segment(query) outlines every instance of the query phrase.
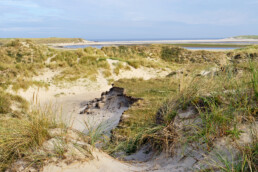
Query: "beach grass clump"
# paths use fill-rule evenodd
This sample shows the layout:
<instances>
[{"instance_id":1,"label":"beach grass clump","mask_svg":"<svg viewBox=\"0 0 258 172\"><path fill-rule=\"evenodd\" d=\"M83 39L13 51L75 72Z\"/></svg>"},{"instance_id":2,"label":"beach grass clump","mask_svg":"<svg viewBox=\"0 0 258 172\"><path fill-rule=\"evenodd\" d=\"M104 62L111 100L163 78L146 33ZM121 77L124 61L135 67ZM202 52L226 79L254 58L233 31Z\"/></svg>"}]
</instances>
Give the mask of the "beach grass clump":
<instances>
[{"instance_id":1,"label":"beach grass clump","mask_svg":"<svg viewBox=\"0 0 258 172\"><path fill-rule=\"evenodd\" d=\"M183 50L184 52L184 49L179 47L170 47L164 46L163 48L162 46L161 54L161 58L166 61L170 61L179 62L180 58L179 60L179 56L182 52Z\"/></svg>"},{"instance_id":2,"label":"beach grass clump","mask_svg":"<svg viewBox=\"0 0 258 172\"><path fill-rule=\"evenodd\" d=\"M170 108L165 105L162 108L164 113L163 116L164 122L167 114L180 110L186 110L190 107L195 108L199 115L202 121L202 125L195 128L197 130L189 135L192 141L200 140L200 138L207 143L207 147L212 146L214 139L225 136L231 136L237 140L242 133L237 128L238 125L248 122L251 123L257 119L257 109L256 111L257 99L256 93L257 86L252 83L258 82L258 79L253 77L253 72L250 68L243 71L242 75L239 75L228 72L222 73L209 79L204 77L195 77L190 80L188 77L189 84L185 84L183 88L180 85L180 91L175 95L170 98ZM250 63L256 63L255 61Z\"/></svg>"},{"instance_id":3,"label":"beach grass clump","mask_svg":"<svg viewBox=\"0 0 258 172\"><path fill-rule=\"evenodd\" d=\"M124 66L121 62L117 62L119 63L114 63L115 67L114 72L117 76L118 75L120 71Z\"/></svg>"},{"instance_id":4,"label":"beach grass clump","mask_svg":"<svg viewBox=\"0 0 258 172\"><path fill-rule=\"evenodd\" d=\"M249 59L253 60L257 60L258 56L258 46L256 45L251 45L253 46L248 46L243 48L237 49L233 51L228 52L227 55L229 57L230 57L232 62L237 63L241 63L243 61L248 61Z\"/></svg>"},{"instance_id":5,"label":"beach grass clump","mask_svg":"<svg viewBox=\"0 0 258 172\"><path fill-rule=\"evenodd\" d=\"M17 91L20 89L27 90L29 87L34 86L41 88L41 87L48 88L48 84L42 81L37 81L27 80L19 78L17 78L16 83L15 81L12 85L12 90Z\"/></svg>"},{"instance_id":6,"label":"beach grass clump","mask_svg":"<svg viewBox=\"0 0 258 172\"><path fill-rule=\"evenodd\" d=\"M94 81L99 73L99 70L104 70L107 75L103 75L105 76L109 76L108 74L111 69L106 59L108 58L100 57L97 53L96 55L97 49L95 52L95 49L91 48L87 48L83 50L81 49L74 51L64 51L58 52L58 53L52 60L51 58L51 62L55 62L57 67L61 69L62 71L59 76L56 76L54 80L57 82L64 81L74 82L75 81L80 78L87 78Z\"/></svg>"},{"instance_id":7,"label":"beach grass clump","mask_svg":"<svg viewBox=\"0 0 258 172\"><path fill-rule=\"evenodd\" d=\"M1 113L3 117L5 115L3 114L13 113L15 115L14 113L20 112L26 112L28 110L28 106L29 106L27 101L21 97L17 95L13 95L5 92L6 91L0 90L0 115Z\"/></svg>"},{"instance_id":8,"label":"beach grass clump","mask_svg":"<svg viewBox=\"0 0 258 172\"><path fill-rule=\"evenodd\" d=\"M5 89L14 84L17 86L18 85L24 86L23 82L25 82L30 78L33 76L37 75L37 74L39 70L44 68L45 64L44 63L48 56L52 55L53 51L47 47L43 46L35 45L33 42L29 41L25 41L23 42L19 40L15 40L1 47L0 48L1 59L0 60L0 74L1 72L0 87L1 87ZM35 84L31 82L30 84L34 85ZM20 89L17 87L13 87L18 89ZM28 81L27 84L28 86ZM19 83L21 84L16 84Z\"/></svg>"},{"instance_id":9,"label":"beach grass clump","mask_svg":"<svg viewBox=\"0 0 258 172\"><path fill-rule=\"evenodd\" d=\"M119 63L114 63L115 68L114 68L113 72L117 75L119 75L120 71L123 70L130 70L130 67L128 65L121 63L123 62L117 62Z\"/></svg>"},{"instance_id":10,"label":"beach grass clump","mask_svg":"<svg viewBox=\"0 0 258 172\"><path fill-rule=\"evenodd\" d=\"M8 113L11 109L11 101L9 97L5 92L1 91L0 92L0 114Z\"/></svg>"},{"instance_id":11,"label":"beach grass clump","mask_svg":"<svg viewBox=\"0 0 258 172\"><path fill-rule=\"evenodd\" d=\"M15 40L11 42L2 47L3 49L7 51L8 56L9 56L16 59L17 62L30 63L39 62L43 62L45 59L46 61L46 54L47 56L50 50L48 47L44 46L35 45L32 41L28 40L22 42L19 40Z\"/></svg>"},{"instance_id":12,"label":"beach grass clump","mask_svg":"<svg viewBox=\"0 0 258 172\"><path fill-rule=\"evenodd\" d=\"M109 57L118 58L128 62L128 64L132 63L136 61L142 63L139 65L147 67L151 65L156 66L154 62L161 59L166 62L183 64L184 63L207 63L214 62L218 64L219 64L222 59L226 57L224 52L198 51L191 51L175 45L160 45L156 44L158 45L137 45L129 46L107 47L103 47L101 50ZM131 65L134 67L138 68L138 66L134 65Z\"/></svg>"},{"instance_id":13,"label":"beach grass clump","mask_svg":"<svg viewBox=\"0 0 258 172\"><path fill-rule=\"evenodd\" d=\"M87 143L94 139L93 136L87 136L82 133L74 131L63 122L61 117L57 113L53 111L53 107L51 105L41 106L37 103L29 110L24 110L19 113L21 115L15 115L11 107L15 100L24 105L16 108L28 108L25 104L26 103L21 97L7 94L1 93L0 100L4 100L7 104L1 104L0 129L0 171L10 170L16 171L19 167L19 163L23 164L24 170L28 170L32 167L34 169L41 169L46 162L48 163L54 159L58 161L64 160L66 162L71 162L72 158L83 160L84 161L92 158L91 151ZM82 140L85 144L76 143ZM36 97L33 97L35 102Z\"/></svg>"},{"instance_id":14,"label":"beach grass clump","mask_svg":"<svg viewBox=\"0 0 258 172\"><path fill-rule=\"evenodd\" d=\"M257 82L258 82L256 66L258 61L246 61L245 63L237 64L231 64L218 71L211 75L205 76L198 75L199 71L203 70L203 66L196 65L191 68L187 69L191 72L176 74L167 78L145 80L137 79L120 80L115 82L115 86L125 88L127 95L144 99L132 105L129 110L124 113L126 118L122 117L118 128L113 130L112 146L114 151L122 150L128 153L133 153L144 143L151 139L150 143L156 143L155 140L161 145L162 149L166 149L170 150L175 140L171 139L179 135L176 131L173 126L174 119L181 111L185 111L190 108L194 108L202 122L195 127L189 133L185 132L183 136L180 136L180 140L195 142L200 140L205 141L208 149L213 146L214 139L228 136L234 139L238 139L242 134L238 126L245 123L252 123L257 120ZM151 134L144 133L154 128L160 128L155 132ZM171 145L164 142L169 140ZM142 137L147 135L149 137Z\"/></svg>"},{"instance_id":15,"label":"beach grass clump","mask_svg":"<svg viewBox=\"0 0 258 172\"><path fill-rule=\"evenodd\" d=\"M165 64L158 60L160 59L158 52L160 48L157 46L142 45L138 45L136 46L128 46L108 47L104 47L101 49L105 54L108 57L112 59L122 61L120 62L125 62L129 65L135 68L144 67L162 68Z\"/></svg>"},{"instance_id":16,"label":"beach grass clump","mask_svg":"<svg viewBox=\"0 0 258 172\"><path fill-rule=\"evenodd\" d=\"M124 113L129 118L123 118L122 116L122 121L118 127L112 131L114 137L113 138L111 147L114 147L109 151L113 152L119 149L123 150L129 154L135 152L140 146L142 144L146 142L146 140L151 140L151 133L155 133L153 128L160 129L165 127L155 125L155 119L156 113L164 100L166 100L169 95L174 93L176 89L177 85L171 82L170 78L162 79L153 79L147 80L139 79L133 78L135 79L124 79L117 81L114 83L116 87L121 87L126 89L126 94L138 98L143 98L143 100L140 100L134 104ZM156 141L152 143L157 143Z\"/></svg>"},{"instance_id":17,"label":"beach grass clump","mask_svg":"<svg viewBox=\"0 0 258 172\"><path fill-rule=\"evenodd\" d=\"M89 47L85 48L82 50L88 55L102 57L105 55L103 51L97 48Z\"/></svg>"},{"instance_id":18,"label":"beach grass clump","mask_svg":"<svg viewBox=\"0 0 258 172\"><path fill-rule=\"evenodd\" d=\"M242 172L249 171L247 172L257 171L258 169L258 160L257 162L258 156L258 136L257 131L253 130L252 133L253 133L252 138L252 142L246 145L239 147L240 151L239 155L231 158L222 153L218 153L218 152L214 154L213 158L208 158L205 163L212 169L216 169L222 171L228 172L233 171L238 172Z\"/></svg>"},{"instance_id":19,"label":"beach grass clump","mask_svg":"<svg viewBox=\"0 0 258 172\"><path fill-rule=\"evenodd\" d=\"M9 165L18 159L24 158L31 154L39 148L44 142L50 138L48 130L52 128L57 127L57 122L54 115L48 111L43 111L38 109L34 109L34 110L28 113L21 118L11 117L4 117L0 118L0 169L3 170L9 167Z\"/></svg>"},{"instance_id":20,"label":"beach grass clump","mask_svg":"<svg viewBox=\"0 0 258 172\"><path fill-rule=\"evenodd\" d=\"M112 76L112 72L111 74L110 70L105 70L103 71L102 72L103 76L106 78L108 78Z\"/></svg>"}]
</instances>

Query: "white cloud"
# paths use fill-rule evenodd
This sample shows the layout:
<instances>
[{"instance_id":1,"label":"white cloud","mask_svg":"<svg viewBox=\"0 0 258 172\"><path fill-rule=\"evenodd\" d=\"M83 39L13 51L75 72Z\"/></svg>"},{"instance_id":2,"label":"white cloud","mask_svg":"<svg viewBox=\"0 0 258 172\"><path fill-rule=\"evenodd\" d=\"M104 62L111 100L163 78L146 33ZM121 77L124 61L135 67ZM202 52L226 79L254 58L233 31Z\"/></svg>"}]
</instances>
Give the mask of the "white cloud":
<instances>
[{"instance_id":1,"label":"white cloud","mask_svg":"<svg viewBox=\"0 0 258 172\"><path fill-rule=\"evenodd\" d=\"M50 30L63 29L60 27L2 27L1 29L0 27L0 31L16 32L27 31L35 31L46 30Z\"/></svg>"}]
</instances>

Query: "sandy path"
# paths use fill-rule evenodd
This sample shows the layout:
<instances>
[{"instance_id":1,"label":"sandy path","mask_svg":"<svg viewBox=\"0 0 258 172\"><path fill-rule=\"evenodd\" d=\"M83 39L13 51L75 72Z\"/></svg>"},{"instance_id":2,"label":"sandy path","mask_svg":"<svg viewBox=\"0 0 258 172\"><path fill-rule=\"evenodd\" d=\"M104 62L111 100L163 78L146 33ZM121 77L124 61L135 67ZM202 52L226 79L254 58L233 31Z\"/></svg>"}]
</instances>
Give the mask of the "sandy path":
<instances>
[{"instance_id":1,"label":"sandy path","mask_svg":"<svg viewBox=\"0 0 258 172\"><path fill-rule=\"evenodd\" d=\"M113 127L116 125L118 120L122 114L127 108L121 109L114 111L105 111L93 116L87 115L80 115L81 110L87 102L96 98L100 98L102 92L108 91L111 87L108 82L106 78L100 73L96 79L96 83L87 79L80 79L73 83L65 83L58 85L53 84L53 78L57 75L59 75L61 71L51 71L50 69L46 69L41 72L41 75L31 78L36 81L42 81L50 84L47 90L46 88L30 87L27 91L20 90L16 93L21 96L30 102L36 102L35 99L37 99L37 103L44 107L46 105L51 105L57 114L61 114L62 118L67 124L80 131L86 130L85 121L91 124L96 126L101 122L109 120L113 124L109 124ZM169 70L162 70L146 68L141 68L135 69L131 67L131 70L123 70L117 75L113 73L112 78L116 80L123 78L139 78L148 79L156 77L162 77L166 76L169 72ZM120 61L108 59L111 69L115 69L115 63L118 63Z\"/></svg>"},{"instance_id":2,"label":"sandy path","mask_svg":"<svg viewBox=\"0 0 258 172\"><path fill-rule=\"evenodd\" d=\"M102 92L108 91L111 87L106 79L100 74L98 75L96 83L86 79L80 79L74 83L67 83L58 86L53 84L53 78L61 72L59 71L52 71L49 69L45 69L40 75L33 78L36 81L43 81L49 83L49 89L32 87L25 91L20 90L16 93L31 102L33 102L33 96L35 101L35 96L42 107L50 104L55 106L52 107L56 112L61 114L63 120L74 129L81 131L86 131L87 129L85 122L86 121L94 127L102 122L106 122L107 126L104 131L109 131L117 125L123 112L129 108L127 107L116 108L119 100L115 100L110 106L114 106L113 108L96 112L95 115L80 114L87 102L96 98L100 98ZM146 164L131 164L119 161L102 152L96 150L93 152L95 159L91 161L82 163L77 162L68 165L64 164L59 165L51 164L45 167L43 171L48 172L79 172L88 171L95 172L128 171L142 171L150 166ZM112 78L115 80L122 78L139 78L148 79L156 77L165 77L170 71L145 68L140 68L136 69L132 68L128 70L121 71L119 75L113 74ZM114 68L113 64L119 62L114 60L108 60L109 63L112 69Z\"/></svg>"}]
</instances>

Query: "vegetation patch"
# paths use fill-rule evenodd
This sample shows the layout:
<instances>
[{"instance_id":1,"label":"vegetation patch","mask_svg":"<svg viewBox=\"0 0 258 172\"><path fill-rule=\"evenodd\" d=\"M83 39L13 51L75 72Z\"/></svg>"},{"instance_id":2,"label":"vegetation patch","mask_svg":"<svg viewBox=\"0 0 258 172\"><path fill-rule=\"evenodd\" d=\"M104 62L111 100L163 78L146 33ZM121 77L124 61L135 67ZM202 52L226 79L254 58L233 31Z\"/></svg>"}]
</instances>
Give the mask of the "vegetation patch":
<instances>
[{"instance_id":1,"label":"vegetation patch","mask_svg":"<svg viewBox=\"0 0 258 172\"><path fill-rule=\"evenodd\" d=\"M56 127L56 122L55 124L54 116L50 116L53 114L44 113L38 110L35 110L24 116L21 118L12 117L10 118L0 118L0 163L0 169L2 170L8 167L11 163L20 158L24 158L26 156L31 156L32 151L40 147L43 143L45 141L50 138L48 131L51 127Z\"/></svg>"},{"instance_id":2,"label":"vegetation patch","mask_svg":"<svg viewBox=\"0 0 258 172\"><path fill-rule=\"evenodd\" d=\"M1 91L0 94L0 114L2 114L10 112L11 108L10 109L11 103L11 102L10 98L6 95L7 94Z\"/></svg>"},{"instance_id":3,"label":"vegetation patch","mask_svg":"<svg viewBox=\"0 0 258 172\"><path fill-rule=\"evenodd\" d=\"M257 74L257 60L253 60L247 57L245 62L239 63L233 63L223 67L211 75L205 76L201 76L197 75L198 66L195 66L187 75L183 72L180 77L180 73L161 79L140 80L135 79L127 80L120 80L115 82L115 86L125 88L127 95L139 98L143 98L143 100L133 105L129 110L125 112L118 127L114 130L109 151L114 152L121 150L129 154L138 150L142 145L147 143L152 144L154 148L172 151L175 144L181 143L205 142L207 150L212 149L214 143L218 138L229 137L234 140L238 140L241 136L242 132L238 126L251 124L257 122L257 85L258 81ZM187 111L189 108L193 108L196 117L200 119L201 123L194 124L186 127L191 128L182 133L174 129L180 113ZM257 169L257 164L253 161L254 157L248 157L249 164L245 168L251 170ZM257 152L255 143L249 146L252 151ZM252 153L244 151L244 156L250 156ZM199 68L203 68L200 64ZM239 149L243 150L243 146Z\"/></svg>"},{"instance_id":4,"label":"vegetation patch","mask_svg":"<svg viewBox=\"0 0 258 172\"><path fill-rule=\"evenodd\" d=\"M258 35L243 35L234 37L232 38L241 39L258 39Z\"/></svg>"},{"instance_id":5,"label":"vegetation patch","mask_svg":"<svg viewBox=\"0 0 258 172\"><path fill-rule=\"evenodd\" d=\"M137 98L143 98L123 114L118 127L113 130L111 140L106 150L112 153L123 151L130 154L136 151L144 144L151 144L155 150L167 150L172 153L175 143L205 143L207 150L212 149L216 140L224 137L228 137L236 141L241 137L242 131L239 126L257 122L258 79L257 68L258 70L257 59L258 55L257 46L251 46L232 51L224 52L191 51L172 45L153 45L106 47L100 49L88 48L71 51L65 50L56 50L28 41L15 40L0 47L0 77L0 170L4 170L18 159L24 159L41 164L45 160L52 157L65 158L68 151L66 139L61 136L53 136L48 131L58 127L68 131L64 124L56 122L55 115L47 110L43 111L36 109L28 110L28 103L20 97L6 93L6 89L11 88L16 91L20 89L26 89L33 85L47 87L47 83L40 81L32 81L32 77L38 75L39 70L48 68L62 72L53 79L57 84L64 81L72 82L82 78L95 80L100 71L107 78L110 83L114 81L111 77L113 72L117 75L124 69L145 67L162 69L169 68L174 70L165 78L156 78L148 80L138 79L122 79L114 83L115 87L125 88L127 95ZM243 152L243 160L247 162L244 168L257 170L257 145L255 142L245 147L238 148ZM102 136L100 131L91 129L89 135L81 137L85 143L96 145ZM55 145L53 154L34 154L44 145L42 144L52 139ZM180 118L197 118L199 123L188 126L179 131L176 125ZM107 59L119 60L111 67ZM86 148L79 146L78 150L85 150L86 154L90 156ZM193 114L184 113L193 110Z\"/></svg>"},{"instance_id":6,"label":"vegetation patch","mask_svg":"<svg viewBox=\"0 0 258 172\"><path fill-rule=\"evenodd\" d=\"M143 99L132 105L129 110L124 113L124 116L128 116L128 118L122 118L122 122L116 129L112 131L114 137L113 138L111 147L114 146L112 151L116 151L120 149L125 151L128 153L132 153L136 151L142 143L143 144L148 138L150 139L150 135L155 133L159 129L166 127L164 126L157 126L155 123L155 116L158 109L162 104L162 102L168 98L168 96L175 93L177 88L177 84L173 83L169 77L164 79L152 79L148 80L136 79L125 79L117 81L114 85L117 87L121 87L126 89L126 95L134 97Z\"/></svg>"}]
</instances>

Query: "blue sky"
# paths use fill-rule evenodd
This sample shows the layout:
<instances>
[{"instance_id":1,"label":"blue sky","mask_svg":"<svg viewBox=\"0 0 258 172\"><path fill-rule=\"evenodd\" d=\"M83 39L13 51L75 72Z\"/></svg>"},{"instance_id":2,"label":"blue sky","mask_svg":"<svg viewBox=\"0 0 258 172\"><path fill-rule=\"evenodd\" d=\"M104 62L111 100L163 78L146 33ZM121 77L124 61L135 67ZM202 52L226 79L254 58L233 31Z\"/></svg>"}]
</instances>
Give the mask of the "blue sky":
<instances>
[{"instance_id":1,"label":"blue sky","mask_svg":"<svg viewBox=\"0 0 258 172\"><path fill-rule=\"evenodd\" d=\"M93 40L96 39L155 39L162 38L166 39L173 38L215 38L235 36L235 35L258 34L258 0L0 0L0 37L4 38L9 37L80 37Z\"/></svg>"}]
</instances>

